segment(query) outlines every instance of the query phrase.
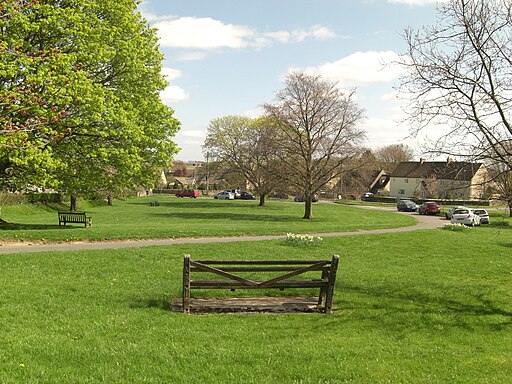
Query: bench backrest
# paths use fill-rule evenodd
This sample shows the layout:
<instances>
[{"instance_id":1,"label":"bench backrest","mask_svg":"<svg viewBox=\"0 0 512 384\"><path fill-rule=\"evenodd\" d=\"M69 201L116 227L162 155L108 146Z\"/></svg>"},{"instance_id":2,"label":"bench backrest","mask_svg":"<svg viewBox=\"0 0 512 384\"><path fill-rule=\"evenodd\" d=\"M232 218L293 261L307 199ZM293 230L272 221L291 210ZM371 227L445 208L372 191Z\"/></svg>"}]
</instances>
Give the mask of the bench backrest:
<instances>
[{"instance_id":1,"label":"bench backrest","mask_svg":"<svg viewBox=\"0 0 512 384\"><path fill-rule=\"evenodd\" d=\"M71 219L76 217L83 218L81 217L85 218L86 216L86 212L58 212L59 218L69 218Z\"/></svg>"},{"instance_id":2,"label":"bench backrest","mask_svg":"<svg viewBox=\"0 0 512 384\"><path fill-rule=\"evenodd\" d=\"M270 288L319 288L327 294L326 311L330 310L339 257L335 254L331 260L191 260L190 255L184 255L183 282L183 288L184 308L189 305L190 289L247 289ZM207 273L221 279L214 280L198 279L192 279L191 274ZM321 275L317 278L306 278L304 274L317 270ZM247 277L247 273L254 275L262 274L265 278L259 279Z\"/></svg>"}]
</instances>

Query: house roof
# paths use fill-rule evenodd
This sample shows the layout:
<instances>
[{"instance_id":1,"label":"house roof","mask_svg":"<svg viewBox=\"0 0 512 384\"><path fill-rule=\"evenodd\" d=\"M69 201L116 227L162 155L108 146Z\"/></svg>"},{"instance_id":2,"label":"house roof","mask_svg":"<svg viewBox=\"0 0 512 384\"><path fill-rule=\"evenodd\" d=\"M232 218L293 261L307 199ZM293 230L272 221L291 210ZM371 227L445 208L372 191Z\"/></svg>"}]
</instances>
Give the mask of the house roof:
<instances>
[{"instance_id":1,"label":"house roof","mask_svg":"<svg viewBox=\"0 0 512 384\"><path fill-rule=\"evenodd\" d=\"M439 179L455 180L468 181L472 180L477 171L482 167L481 163L458 162L454 161L426 162L412 162L401 162L391 174L391 177L412 178L428 178L433 177Z\"/></svg>"}]
</instances>

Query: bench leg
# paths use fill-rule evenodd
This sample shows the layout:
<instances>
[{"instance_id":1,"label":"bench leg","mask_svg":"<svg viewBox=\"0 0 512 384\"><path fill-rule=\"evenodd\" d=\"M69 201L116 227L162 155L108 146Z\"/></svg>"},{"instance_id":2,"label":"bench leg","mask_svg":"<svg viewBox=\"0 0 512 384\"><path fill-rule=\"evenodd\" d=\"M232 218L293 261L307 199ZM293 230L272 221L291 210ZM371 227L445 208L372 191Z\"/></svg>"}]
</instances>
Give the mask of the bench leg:
<instances>
[{"instance_id":1,"label":"bench leg","mask_svg":"<svg viewBox=\"0 0 512 384\"><path fill-rule=\"evenodd\" d=\"M182 304L183 308L183 312L190 313L190 255L184 255L183 278Z\"/></svg>"},{"instance_id":2,"label":"bench leg","mask_svg":"<svg viewBox=\"0 0 512 384\"><path fill-rule=\"evenodd\" d=\"M322 303L323 305L325 302L327 290L327 289L325 286L320 288L319 296L317 305L319 306L317 307L322 307ZM329 272L325 269L323 269L322 272L321 279L323 280L328 278Z\"/></svg>"},{"instance_id":3,"label":"bench leg","mask_svg":"<svg viewBox=\"0 0 512 384\"><path fill-rule=\"evenodd\" d=\"M336 278L337 269L339 260L339 256L334 255L331 262L331 267L329 273L329 283L327 288L325 306L325 313L329 314L332 313L332 305L333 299L334 289Z\"/></svg>"}]
</instances>

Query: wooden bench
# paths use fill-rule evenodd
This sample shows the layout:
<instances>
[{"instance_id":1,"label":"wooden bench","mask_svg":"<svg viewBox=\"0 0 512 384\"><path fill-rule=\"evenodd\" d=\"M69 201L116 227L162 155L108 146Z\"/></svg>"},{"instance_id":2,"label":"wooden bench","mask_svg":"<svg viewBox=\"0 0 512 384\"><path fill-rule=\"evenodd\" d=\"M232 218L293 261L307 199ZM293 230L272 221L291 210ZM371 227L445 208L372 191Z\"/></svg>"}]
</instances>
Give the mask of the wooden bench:
<instances>
[{"instance_id":1,"label":"wooden bench","mask_svg":"<svg viewBox=\"0 0 512 384\"><path fill-rule=\"evenodd\" d=\"M182 304L183 312L190 313L190 295L192 289L229 289L233 291L237 289L258 289L277 288L281 290L288 288L319 288L318 307L323 313L331 313L337 268L340 256L334 255L331 260L226 260L222 261L216 260L192 260L187 253L184 257L183 278L183 291ZM207 280L193 279L191 274L208 273L224 278L213 280ZM266 272L266 276L272 275L272 277L264 279L256 279L244 277L247 272L256 275ZM296 277L312 271L318 271L319 275L317 279L308 278L304 276Z\"/></svg>"},{"instance_id":2,"label":"wooden bench","mask_svg":"<svg viewBox=\"0 0 512 384\"><path fill-rule=\"evenodd\" d=\"M92 217L87 217L85 212L58 212L58 214L59 226L64 225L68 223L77 223L84 224L84 227L91 226L92 224Z\"/></svg>"}]
</instances>

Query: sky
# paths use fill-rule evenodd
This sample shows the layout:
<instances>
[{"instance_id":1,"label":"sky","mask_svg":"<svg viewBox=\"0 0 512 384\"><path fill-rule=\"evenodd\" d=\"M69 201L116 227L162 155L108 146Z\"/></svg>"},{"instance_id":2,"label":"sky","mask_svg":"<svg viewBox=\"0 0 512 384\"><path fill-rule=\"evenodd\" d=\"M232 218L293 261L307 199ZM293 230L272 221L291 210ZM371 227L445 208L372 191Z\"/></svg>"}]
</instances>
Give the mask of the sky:
<instances>
[{"instance_id":1,"label":"sky","mask_svg":"<svg viewBox=\"0 0 512 384\"><path fill-rule=\"evenodd\" d=\"M305 71L336 82L343 91L355 89L357 104L365 110L365 118L359 126L367 132L366 146L373 149L386 145L403 143L418 149L419 139L409 138L409 127L403 123L403 101L398 97L396 88L402 70L395 62L407 50L402 31L409 27L416 29L436 22L436 0L149 0L143 0L139 6L139 11L157 31L161 51L164 55L163 72L170 84L161 94L162 101L175 111L174 116L181 121L181 129L174 139L181 149L175 158L184 161L205 160L202 147L210 120L227 115L240 115L256 117L261 113L261 105L273 102L277 91L284 87L283 79L292 71Z\"/></svg>"}]
</instances>

